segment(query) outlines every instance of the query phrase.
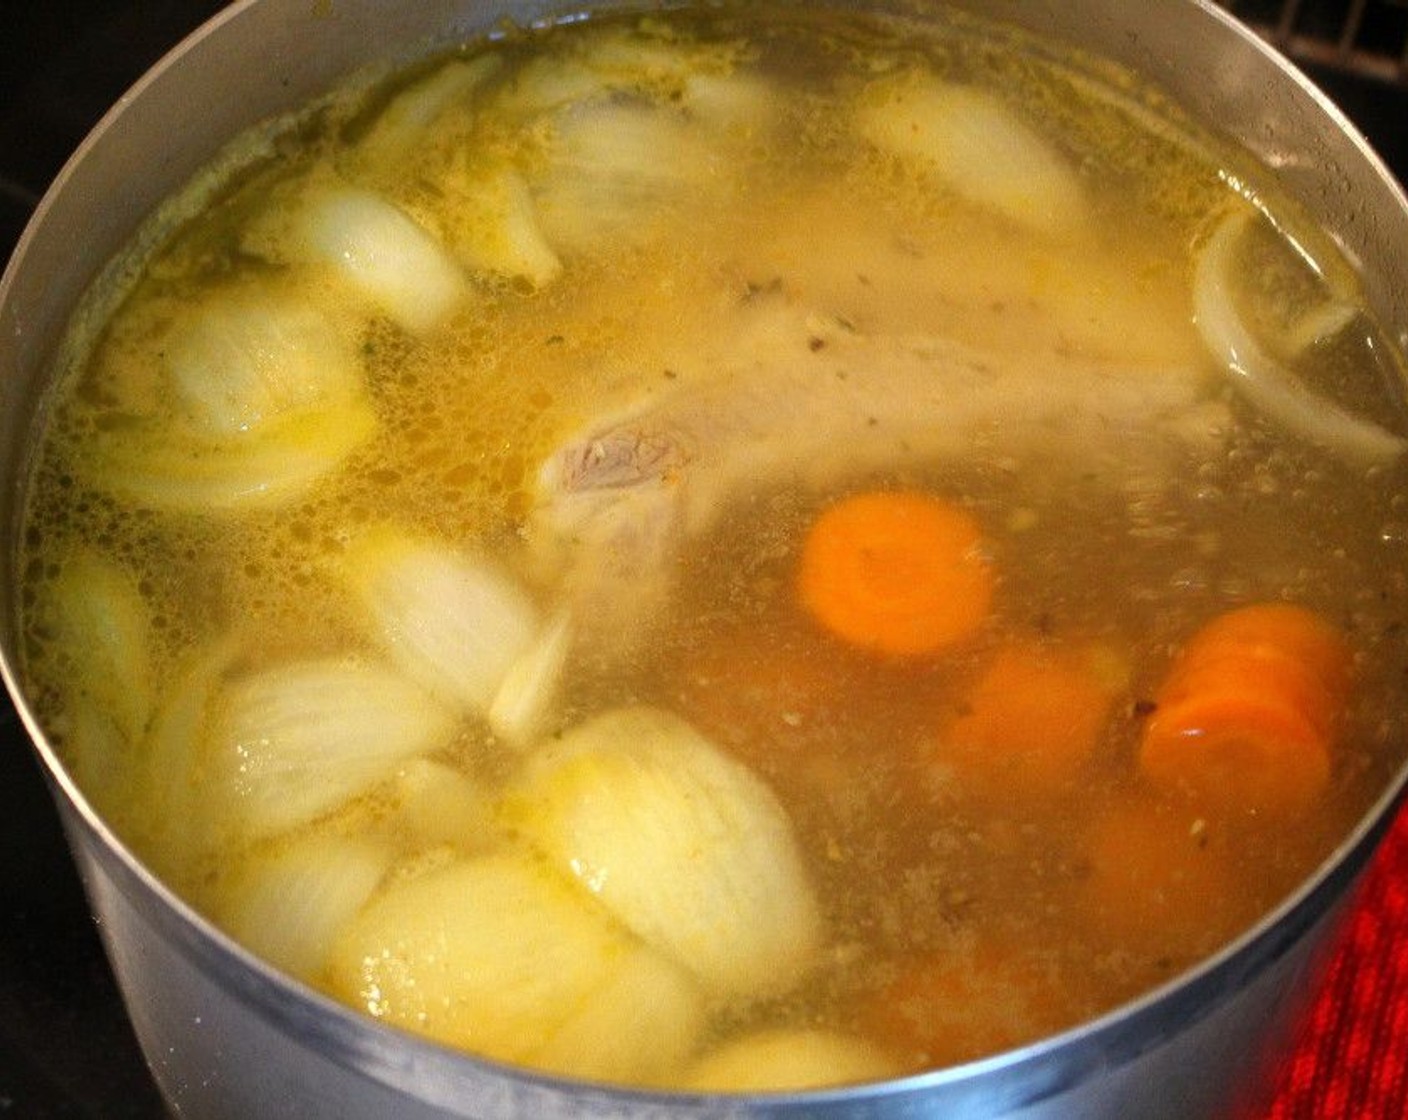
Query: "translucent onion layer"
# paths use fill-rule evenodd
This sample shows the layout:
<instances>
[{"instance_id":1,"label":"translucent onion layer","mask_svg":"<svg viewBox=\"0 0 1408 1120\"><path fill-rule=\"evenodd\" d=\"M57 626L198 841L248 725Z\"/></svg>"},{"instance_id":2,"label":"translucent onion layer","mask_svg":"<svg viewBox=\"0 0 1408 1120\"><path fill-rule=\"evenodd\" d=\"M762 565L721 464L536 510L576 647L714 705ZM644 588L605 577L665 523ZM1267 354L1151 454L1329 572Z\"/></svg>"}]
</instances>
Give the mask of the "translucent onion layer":
<instances>
[{"instance_id":1,"label":"translucent onion layer","mask_svg":"<svg viewBox=\"0 0 1408 1120\"><path fill-rule=\"evenodd\" d=\"M714 993L727 997L755 997L787 990L810 966L823 929L809 878L785 811L765 784L674 715L650 708L627 708L600 715L539 747L505 802L505 818L565 873L573 875L640 938L690 969Z\"/></svg>"}]
</instances>

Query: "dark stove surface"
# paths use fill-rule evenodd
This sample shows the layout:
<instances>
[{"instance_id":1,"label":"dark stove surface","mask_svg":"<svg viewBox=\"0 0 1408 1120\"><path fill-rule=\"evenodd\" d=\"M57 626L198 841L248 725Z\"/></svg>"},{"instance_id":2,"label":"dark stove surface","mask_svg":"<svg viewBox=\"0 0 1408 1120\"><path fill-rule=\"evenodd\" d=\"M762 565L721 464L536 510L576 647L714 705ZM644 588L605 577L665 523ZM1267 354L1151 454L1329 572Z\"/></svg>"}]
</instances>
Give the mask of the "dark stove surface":
<instances>
[{"instance_id":1,"label":"dark stove surface","mask_svg":"<svg viewBox=\"0 0 1408 1120\"><path fill-rule=\"evenodd\" d=\"M29 1120L148 1120L166 1115L127 1022L37 762L7 698L0 701L0 979L0 1116ZM73 150L111 104L162 54L222 6L217 0L0 0L0 261L7 260L35 204Z\"/></svg>"},{"instance_id":2,"label":"dark stove surface","mask_svg":"<svg viewBox=\"0 0 1408 1120\"><path fill-rule=\"evenodd\" d=\"M39 1120L145 1120L164 1113L128 1026L35 757L7 700L0 700L0 993L0 1116ZM107 108L162 54L222 6L217 0L0 0L0 261L6 260L35 204L66 159ZM1312 74L1346 110L1402 178L1408 178L1408 90L1326 69Z\"/></svg>"}]
</instances>

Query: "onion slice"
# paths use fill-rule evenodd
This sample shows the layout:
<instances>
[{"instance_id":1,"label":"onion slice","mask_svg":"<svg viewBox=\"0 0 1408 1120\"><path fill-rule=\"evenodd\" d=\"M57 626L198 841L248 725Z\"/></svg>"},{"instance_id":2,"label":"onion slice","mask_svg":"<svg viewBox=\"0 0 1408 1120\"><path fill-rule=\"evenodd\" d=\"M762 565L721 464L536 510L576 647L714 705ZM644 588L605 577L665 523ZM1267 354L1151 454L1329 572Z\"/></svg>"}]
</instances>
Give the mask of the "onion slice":
<instances>
[{"instance_id":1,"label":"onion slice","mask_svg":"<svg viewBox=\"0 0 1408 1120\"><path fill-rule=\"evenodd\" d=\"M562 263L544 235L537 214L536 205L523 178L509 166L463 171L446 183L444 189L455 194L454 214L447 239L457 254L470 269L524 281L536 288L546 286L562 272Z\"/></svg>"},{"instance_id":2,"label":"onion slice","mask_svg":"<svg viewBox=\"0 0 1408 1120\"><path fill-rule=\"evenodd\" d=\"M386 810L377 819L389 837L428 847L448 844L461 851L474 852L489 849L500 839L491 795L485 787L460 769L432 759L414 758L400 768L388 791Z\"/></svg>"},{"instance_id":3,"label":"onion slice","mask_svg":"<svg viewBox=\"0 0 1408 1120\"><path fill-rule=\"evenodd\" d=\"M349 187L331 189L308 200L294 222L294 250L303 261L328 264L354 289L405 329L421 334L436 327L467 294L466 279L445 247L394 204L372 191Z\"/></svg>"},{"instance_id":4,"label":"onion slice","mask_svg":"<svg viewBox=\"0 0 1408 1120\"><path fill-rule=\"evenodd\" d=\"M565 874L571 874L640 939L687 967L715 994L727 998L754 998L788 989L812 963L823 932L819 911L789 819L770 789L747 768L725 755L681 719L661 710L639 707L605 712L537 749L504 802L505 823L523 835Z\"/></svg>"},{"instance_id":5,"label":"onion slice","mask_svg":"<svg viewBox=\"0 0 1408 1120\"><path fill-rule=\"evenodd\" d=\"M331 473L375 432L376 417L364 401L347 401L340 406L299 412L263 423L255 430L226 438L209 438L183 428L139 423L130 428L101 429L94 437L93 483L143 507L180 512L207 513L213 510L276 509L300 498L318 481Z\"/></svg>"},{"instance_id":6,"label":"onion slice","mask_svg":"<svg viewBox=\"0 0 1408 1120\"><path fill-rule=\"evenodd\" d=\"M238 941L271 964L305 981L315 980L334 939L369 899L393 861L390 848L372 841L316 834L282 844L275 852L257 851L235 880L218 909L219 921Z\"/></svg>"},{"instance_id":7,"label":"onion slice","mask_svg":"<svg viewBox=\"0 0 1408 1120\"><path fill-rule=\"evenodd\" d=\"M561 678L571 647L573 635L570 614L564 610L550 620L536 639L508 668L488 710L489 723L494 732L511 744L525 746L539 733L557 697Z\"/></svg>"},{"instance_id":8,"label":"onion slice","mask_svg":"<svg viewBox=\"0 0 1408 1120\"><path fill-rule=\"evenodd\" d=\"M405 161L415 159L417 146L422 145L431 128L450 112L471 106L480 87L502 69L502 61L497 55L487 54L470 60L452 60L429 76L414 83L398 94L378 115L366 133L356 144L353 150L358 157L378 169L397 171Z\"/></svg>"},{"instance_id":9,"label":"onion slice","mask_svg":"<svg viewBox=\"0 0 1408 1120\"><path fill-rule=\"evenodd\" d=\"M606 101L575 106L556 117L544 164L532 182L539 225L548 241L565 253L599 251L607 245L639 244L649 237L659 217L683 206L709 206L731 187L728 164L719 158L692 119L670 108L638 103Z\"/></svg>"},{"instance_id":10,"label":"onion slice","mask_svg":"<svg viewBox=\"0 0 1408 1120\"><path fill-rule=\"evenodd\" d=\"M700 1058L685 1077L687 1088L713 1092L745 1092L798 1090L885 1079L903 1072L898 1062L873 1045L856 1037L820 1029L776 1029L759 1031L729 1042Z\"/></svg>"},{"instance_id":11,"label":"onion slice","mask_svg":"<svg viewBox=\"0 0 1408 1120\"><path fill-rule=\"evenodd\" d=\"M322 310L291 295L273 296L252 290L217 294L176 324L163 347L167 372L177 397L196 424L218 436L234 436L293 413L338 406L362 399L364 393L359 362L348 331Z\"/></svg>"},{"instance_id":12,"label":"onion slice","mask_svg":"<svg viewBox=\"0 0 1408 1120\"><path fill-rule=\"evenodd\" d=\"M177 876L187 874L212 847L219 830L211 813L200 808L208 792L202 786L203 771L198 763L208 716L220 684L241 647L240 639L232 634L195 650L177 665L155 714L146 744L140 796L133 805L133 827L148 839L142 850L158 872L174 883L179 883Z\"/></svg>"},{"instance_id":13,"label":"onion slice","mask_svg":"<svg viewBox=\"0 0 1408 1120\"><path fill-rule=\"evenodd\" d=\"M1059 150L1021 119L999 97L974 87L941 81L929 74L912 74L897 78L883 78L862 91L857 118L859 134L880 150L920 167L964 200L990 210L1023 227L1048 235L1067 235L1082 229L1089 217L1077 171Z\"/></svg>"},{"instance_id":14,"label":"onion slice","mask_svg":"<svg viewBox=\"0 0 1408 1120\"><path fill-rule=\"evenodd\" d=\"M230 684L216 706L206 746L212 775L225 789L240 834L254 838L297 827L327 813L393 776L400 763L444 745L454 727L454 715L418 687L384 666L327 658L273 666Z\"/></svg>"},{"instance_id":15,"label":"onion slice","mask_svg":"<svg viewBox=\"0 0 1408 1120\"><path fill-rule=\"evenodd\" d=\"M1254 216L1254 211L1240 210L1219 222L1196 264L1193 283L1194 321L1209 351L1233 376L1233 384L1255 408L1304 439L1320 445L1348 463L1369 466L1389 464L1401 455L1408 441L1371 421L1352 414L1309 388L1260 345L1236 311L1230 280L1237 245Z\"/></svg>"},{"instance_id":16,"label":"onion slice","mask_svg":"<svg viewBox=\"0 0 1408 1120\"><path fill-rule=\"evenodd\" d=\"M630 937L571 883L526 854L508 851L454 863L388 884L335 941L326 974L333 993L381 1020L484 1055L586 1077L636 1082L658 1078L687 1057L703 1026L705 1005L686 972Z\"/></svg>"},{"instance_id":17,"label":"onion slice","mask_svg":"<svg viewBox=\"0 0 1408 1120\"><path fill-rule=\"evenodd\" d=\"M154 705L148 611L133 580L115 564L92 553L83 552L68 561L53 585L54 622L73 664L66 683L70 698L85 698L108 722L129 751L144 736Z\"/></svg>"},{"instance_id":18,"label":"onion slice","mask_svg":"<svg viewBox=\"0 0 1408 1120\"><path fill-rule=\"evenodd\" d=\"M516 660L531 648L538 634L538 611L525 591L497 566L431 539L418 538L390 527L374 531L348 551L342 570L344 580L358 598L377 638L404 670L444 700L482 714L486 713Z\"/></svg>"}]
</instances>

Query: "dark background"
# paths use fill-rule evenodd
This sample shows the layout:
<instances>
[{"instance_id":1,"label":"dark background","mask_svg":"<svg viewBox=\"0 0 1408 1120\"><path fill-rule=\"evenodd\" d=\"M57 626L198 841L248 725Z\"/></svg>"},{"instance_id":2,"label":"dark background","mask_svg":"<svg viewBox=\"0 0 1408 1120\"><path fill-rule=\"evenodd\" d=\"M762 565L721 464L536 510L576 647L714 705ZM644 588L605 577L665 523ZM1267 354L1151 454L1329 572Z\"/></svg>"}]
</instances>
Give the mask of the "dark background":
<instances>
[{"instance_id":1,"label":"dark background","mask_svg":"<svg viewBox=\"0 0 1408 1120\"><path fill-rule=\"evenodd\" d=\"M0 699L0 1117L4 1120L145 1120L165 1115L123 1013L35 757L7 699ZM222 6L217 0L0 0L0 260L6 260L39 198L75 148L111 104L167 50Z\"/></svg>"},{"instance_id":2,"label":"dark background","mask_svg":"<svg viewBox=\"0 0 1408 1120\"><path fill-rule=\"evenodd\" d=\"M34 756L8 701L0 699L0 1118L99 1120L160 1117L162 1108L131 1035ZM213 0L0 0L0 261L7 259L31 211L63 163L100 116L162 54L222 6ZM1351 4L1244 0L1227 4L1260 25L1305 64L1316 80L1341 104L1402 179L1408 178L1408 80L1402 65L1408 18L1404 0L1359 5L1366 18L1348 31L1340 21Z\"/></svg>"}]
</instances>

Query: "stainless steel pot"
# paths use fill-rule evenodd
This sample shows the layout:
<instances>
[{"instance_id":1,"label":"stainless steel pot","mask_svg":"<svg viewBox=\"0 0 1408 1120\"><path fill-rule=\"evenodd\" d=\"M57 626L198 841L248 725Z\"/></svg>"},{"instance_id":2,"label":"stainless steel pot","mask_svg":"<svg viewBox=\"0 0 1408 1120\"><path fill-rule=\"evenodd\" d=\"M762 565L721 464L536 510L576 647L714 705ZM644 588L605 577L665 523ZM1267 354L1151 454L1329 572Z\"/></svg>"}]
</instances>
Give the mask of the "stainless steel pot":
<instances>
[{"instance_id":1,"label":"stainless steel pot","mask_svg":"<svg viewBox=\"0 0 1408 1120\"><path fill-rule=\"evenodd\" d=\"M45 197L0 284L0 577L4 675L46 767L56 802L145 1055L172 1109L182 1116L235 1118L623 1117L1202 1116L1250 1110L1348 895L1408 783L1407 767L1336 854L1295 897L1215 958L1160 990L1091 1024L1027 1048L960 1068L859 1088L792 1096L709 1098L617 1091L539 1076L472 1059L387 1030L272 973L172 896L106 828L54 755L17 686L12 659L18 630L14 546L30 431L40 422L47 365L77 297L152 207L204 163L227 137L264 116L295 106L355 67L480 32L505 14L518 21L569 15L579 6L562 0L498 3L463 0L242 0L181 45L127 95L88 138ZM973 8L1115 59L1142 73L1254 151L1363 268L1370 300L1402 339L1408 328L1408 200L1350 125L1302 77L1212 5L1194 0L1131 5L1119 0L1005 0ZM904 0L905 10L923 15L923 3Z\"/></svg>"}]
</instances>

